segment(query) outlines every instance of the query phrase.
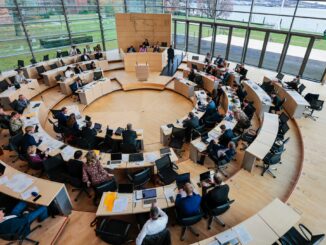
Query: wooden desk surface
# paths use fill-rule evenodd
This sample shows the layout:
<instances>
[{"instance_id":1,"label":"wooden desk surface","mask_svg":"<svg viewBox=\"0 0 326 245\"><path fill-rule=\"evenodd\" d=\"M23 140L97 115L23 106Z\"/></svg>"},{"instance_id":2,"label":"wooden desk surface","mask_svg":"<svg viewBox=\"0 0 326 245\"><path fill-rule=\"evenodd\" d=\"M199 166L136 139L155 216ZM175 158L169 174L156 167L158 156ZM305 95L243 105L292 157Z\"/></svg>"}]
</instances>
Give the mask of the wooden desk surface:
<instances>
[{"instance_id":1,"label":"wooden desk surface","mask_svg":"<svg viewBox=\"0 0 326 245\"><path fill-rule=\"evenodd\" d=\"M275 199L268 205L260 211L259 210L258 214L279 237L283 236L286 232L300 220L300 215L294 210L289 206L278 199Z\"/></svg>"},{"instance_id":2,"label":"wooden desk surface","mask_svg":"<svg viewBox=\"0 0 326 245\"><path fill-rule=\"evenodd\" d=\"M34 204L45 206L49 206L50 204L61 190L66 188L64 184L51 181L39 178L23 173L8 165L0 160L0 163L6 166L5 172L3 176L7 176L9 179L13 176L17 174L23 174L27 176L32 179L33 179L33 183L25 190L23 192L34 186L38 188L40 196L41 195L42 195L37 201L33 202L34 197L31 197L25 200L23 200L20 193L15 192L6 186L4 184L0 185L0 192L17 199L25 201ZM68 198L70 197L67 194Z\"/></svg>"}]
</instances>

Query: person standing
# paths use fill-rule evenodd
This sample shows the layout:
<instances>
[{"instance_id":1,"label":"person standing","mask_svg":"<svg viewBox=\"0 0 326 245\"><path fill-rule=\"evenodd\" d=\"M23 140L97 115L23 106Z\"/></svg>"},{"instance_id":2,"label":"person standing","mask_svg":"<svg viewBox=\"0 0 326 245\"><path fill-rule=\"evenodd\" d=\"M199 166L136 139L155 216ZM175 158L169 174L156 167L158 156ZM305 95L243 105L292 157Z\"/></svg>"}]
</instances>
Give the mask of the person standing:
<instances>
[{"instance_id":1,"label":"person standing","mask_svg":"<svg viewBox=\"0 0 326 245\"><path fill-rule=\"evenodd\" d=\"M167 49L168 59L168 67L170 67L170 63L172 62L172 66L173 66L174 60L174 49L173 49L171 44L168 50Z\"/></svg>"}]
</instances>

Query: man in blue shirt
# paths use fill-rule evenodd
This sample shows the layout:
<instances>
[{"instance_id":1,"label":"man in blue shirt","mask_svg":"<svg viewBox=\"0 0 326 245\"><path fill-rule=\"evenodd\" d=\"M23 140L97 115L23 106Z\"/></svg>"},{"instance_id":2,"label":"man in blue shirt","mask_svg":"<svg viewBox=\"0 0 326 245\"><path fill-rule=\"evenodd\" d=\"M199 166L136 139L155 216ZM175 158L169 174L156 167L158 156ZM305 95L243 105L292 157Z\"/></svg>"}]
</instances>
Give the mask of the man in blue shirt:
<instances>
[{"instance_id":1,"label":"man in blue shirt","mask_svg":"<svg viewBox=\"0 0 326 245\"><path fill-rule=\"evenodd\" d=\"M188 183L186 183L183 188L183 190L181 189L179 193L176 197L175 206L178 213L181 217L190 217L196 215L200 213L200 209L201 197L199 194L194 193L192 184ZM186 194L185 198L180 194L184 191Z\"/></svg>"}]
</instances>

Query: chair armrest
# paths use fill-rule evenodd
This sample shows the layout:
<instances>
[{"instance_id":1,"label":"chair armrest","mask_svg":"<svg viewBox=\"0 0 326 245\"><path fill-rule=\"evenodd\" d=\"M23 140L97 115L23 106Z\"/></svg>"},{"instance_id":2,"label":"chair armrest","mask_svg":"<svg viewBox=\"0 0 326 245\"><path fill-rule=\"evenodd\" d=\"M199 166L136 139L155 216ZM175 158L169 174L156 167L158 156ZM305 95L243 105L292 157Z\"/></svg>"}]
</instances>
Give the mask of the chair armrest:
<instances>
[{"instance_id":1,"label":"chair armrest","mask_svg":"<svg viewBox=\"0 0 326 245\"><path fill-rule=\"evenodd\" d=\"M178 170L180 168L174 163L172 163L172 169L174 170Z\"/></svg>"},{"instance_id":2,"label":"chair armrest","mask_svg":"<svg viewBox=\"0 0 326 245\"><path fill-rule=\"evenodd\" d=\"M132 182L133 181L133 177L129 174L131 173L127 173L128 180Z\"/></svg>"},{"instance_id":3,"label":"chair armrest","mask_svg":"<svg viewBox=\"0 0 326 245\"><path fill-rule=\"evenodd\" d=\"M313 236L312 232L305 226L303 224L299 224L299 227L302 233L306 239L310 241L312 236ZM306 232L309 233L310 238L309 236L308 238L308 234L307 236Z\"/></svg>"}]
</instances>

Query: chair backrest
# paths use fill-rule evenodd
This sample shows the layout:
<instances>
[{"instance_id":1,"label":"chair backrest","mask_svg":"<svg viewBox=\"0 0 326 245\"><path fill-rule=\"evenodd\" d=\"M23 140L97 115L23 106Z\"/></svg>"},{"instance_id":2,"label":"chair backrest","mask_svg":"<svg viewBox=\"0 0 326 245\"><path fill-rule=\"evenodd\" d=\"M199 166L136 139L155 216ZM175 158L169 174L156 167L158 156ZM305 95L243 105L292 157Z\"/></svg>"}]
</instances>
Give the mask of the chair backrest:
<instances>
[{"instance_id":1,"label":"chair backrest","mask_svg":"<svg viewBox=\"0 0 326 245\"><path fill-rule=\"evenodd\" d=\"M55 76L56 81L61 81L62 80L62 76L63 75L59 74Z\"/></svg>"},{"instance_id":2,"label":"chair backrest","mask_svg":"<svg viewBox=\"0 0 326 245\"><path fill-rule=\"evenodd\" d=\"M170 232L166 227L164 230L156 234L152 235L146 235L142 243L142 245L171 245L171 236Z\"/></svg>"},{"instance_id":3,"label":"chair backrest","mask_svg":"<svg viewBox=\"0 0 326 245\"><path fill-rule=\"evenodd\" d=\"M280 129L280 133L284 135L289 129L289 127L287 123L285 123L281 125Z\"/></svg>"},{"instance_id":4,"label":"chair backrest","mask_svg":"<svg viewBox=\"0 0 326 245\"><path fill-rule=\"evenodd\" d=\"M9 143L10 149L18 153L21 153L21 147L23 138L23 134L21 133L15 135L11 137L10 136Z\"/></svg>"},{"instance_id":5,"label":"chair backrest","mask_svg":"<svg viewBox=\"0 0 326 245\"><path fill-rule=\"evenodd\" d=\"M58 68L58 65L55 63L49 65L52 70Z\"/></svg>"},{"instance_id":6,"label":"chair backrest","mask_svg":"<svg viewBox=\"0 0 326 245\"><path fill-rule=\"evenodd\" d=\"M49 55L48 54L43 56L43 61L48 61L49 59Z\"/></svg>"},{"instance_id":7,"label":"chair backrest","mask_svg":"<svg viewBox=\"0 0 326 245\"><path fill-rule=\"evenodd\" d=\"M200 213L199 214L189 217L179 217L181 216L177 215L178 222L183 225L185 226L189 226L193 225L197 223L202 219L203 215L204 214ZM176 212L177 214L177 211Z\"/></svg>"},{"instance_id":8,"label":"chair backrest","mask_svg":"<svg viewBox=\"0 0 326 245\"><path fill-rule=\"evenodd\" d=\"M169 155L167 154L164 155L164 156L159 159L158 158L155 162L158 172L160 172L160 170L171 167L172 165L172 163Z\"/></svg>"},{"instance_id":9,"label":"chair backrest","mask_svg":"<svg viewBox=\"0 0 326 245\"><path fill-rule=\"evenodd\" d=\"M72 159L68 161L67 165L67 169L70 176L77 178L80 180L82 180L83 170L83 166L82 162L74 159Z\"/></svg>"},{"instance_id":10,"label":"chair backrest","mask_svg":"<svg viewBox=\"0 0 326 245\"><path fill-rule=\"evenodd\" d=\"M57 114L62 110L58 110L52 109L49 111L51 111L53 118L57 119L57 116L56 118Z\"/></svg>"},{"instance_id":11,"label":"chair backrest","mask_svg":"<svg viewBox=\"0 0 326 245\"><path fill-rule=\"evenodd\" d=\"M269 161L271 165L279 163L281 161L281 157L282 153L286 150L282 149L284 150L275 153L271 156L270 161Z\"/></svg>"},{"instance_id":12,"label":"chair backrest","mask_svg":"<svg viewBox=\"0 0 326 245\"><path fill-rule=\"evenodd\" d=\"M305 98L306 102L307 101L311 104L312 101L315 101L319 99L319 94L307 93L309 94L306 94L304 98Z\"/></svg>"},{"instance_id":13,"label":"chair backrest","mask_svg":"<svg viewBox=\"0 0 326 245\"><path fill-rule=\"evenodd\" d=\"M306 87L304 84L301 84L298 89L298 93L301 94L302 94L302 93Z\"/></svg>"},{"instance_id":14,"label":"chair backrest","mask_svg":"<svg viewBox=\"0 0 326 245\"><path fill-rule=\"evenodd\" d=\"M91 63L87 63L86 66L87 71L88 70L92 70L92 68Z\"/></svg>"},{"instance_id":15,"label":"chair backrest","mask_svg":"<svg viewBox=\"0 0 326 245\"><path fill-rule=\"evenodd\" d=\"M133 175L133 181L132 181L135 187L136 186L141 186L145 184L150 180L151 176L151 168L147 168Z\"/></svg>"},{"instance_id":16,"label":"chair backrest","mask_svg":"<svg viewBox=\"0 0 326 245\"><path fill-rule=\"evenodd\" d=\"M46 173L50 176L52 171L63 166L65 166L64 163L64 161L58 157L51 157L43 161L43 166Z\"/></svg>"},{"instance_id":17,"label":"chair backrest","mask_svg":"<svg viewBox=\"0 0 326 245\"><path fill-rule=\"evenodd\" d=\"M46 71L44 67L44 66L41 65L41 66L36 67L36 69L39 75L40 75Z\"/></svg>"},{"instance_id":18,"label":"chair backrest","mask_svg":"<svg viewBox=\"0 0 326 245\"><path fill-rule=\"evenodd\" d=\"M180 140L183 140L185 136L185 129L176 127L173 127L172 130L171 138L176 138Z\"/></svg>"},{"instance_id":19,"label":"chair backrest","mask_svg":"<svg viewBox=\"0 0 326 245\"><path fill-rule=\"evenodd\" d=\"M132 144L128 144L122 143L120 145L120 149L122 153L137 153L137 150L136 145Z\"/></svg>"},{"instance_id":20,"label":"chair backrest","mask_svg":"<svg viewBox=\"0 0 326 245\"><path fill-rule=\"evenodd\" d=\"M279 117L279 121L281 124L286 123L289 119L290 118L286 115L285 111L284 113L283 111Z\"/></svg>"},{"instance_id":21,"label":"chair backrest","mask_svg":"<svg viewBox=\"0 0 326 245\"><path fill-rule=\"evenodd\" d=\"M233 200L227 200L225 203L220 205L216 207L211 210L210 211L212 215L217 216L222 214L226 212L230 207L230 205L235 201Z\"/></svg>"},{"instance_id":22,"label":"chair backrest","mask_svg":"<svg viewBox=\"0 0 326 245\"><path fill-rule=\"evenodd\" d=\"M113 192L117 190L117 186L115 181L113 180L106 182L101 184L101 185L95 187L95 191L98 193L108 192L109 191Z\"/></svg>"}]
</instances>

